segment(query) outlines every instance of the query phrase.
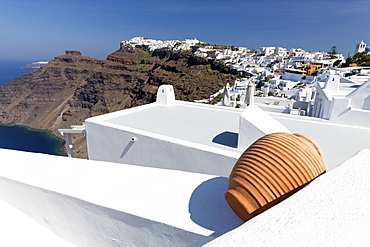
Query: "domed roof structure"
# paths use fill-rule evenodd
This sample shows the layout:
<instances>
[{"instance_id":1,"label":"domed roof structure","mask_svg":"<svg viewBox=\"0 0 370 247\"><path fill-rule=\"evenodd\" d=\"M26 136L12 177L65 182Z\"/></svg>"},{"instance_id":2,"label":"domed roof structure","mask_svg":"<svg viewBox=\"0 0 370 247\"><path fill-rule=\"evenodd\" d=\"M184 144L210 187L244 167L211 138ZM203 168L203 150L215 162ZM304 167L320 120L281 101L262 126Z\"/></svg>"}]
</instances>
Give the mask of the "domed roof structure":
<instances>
[{"instance_id":1,"label":"domed roof structure","mask_svg":"<svg viewBox=\"0 0 370 247\"><path fill-rule=\"evenodd\" d=\"M297 191L312 180L326 171L324 163L322 159L322 151L317 142L307 135L301 134L290 134L281 132L266 135L253 143L241 156L235 165L230 175L228 183L228 189L225 195L226 200L235 213L243 220L246 221L281 201Z\"/></svg>"},{"instance_id":2,"label":"domed roof structure","mask_svg":"<svg viewBox=\"0 0 370 247\"><path fill-rule=\"evenodd\" d=\"M365 51L370 52L370 46L367 46L365 49Z\"/></svg>"}]
</instances>

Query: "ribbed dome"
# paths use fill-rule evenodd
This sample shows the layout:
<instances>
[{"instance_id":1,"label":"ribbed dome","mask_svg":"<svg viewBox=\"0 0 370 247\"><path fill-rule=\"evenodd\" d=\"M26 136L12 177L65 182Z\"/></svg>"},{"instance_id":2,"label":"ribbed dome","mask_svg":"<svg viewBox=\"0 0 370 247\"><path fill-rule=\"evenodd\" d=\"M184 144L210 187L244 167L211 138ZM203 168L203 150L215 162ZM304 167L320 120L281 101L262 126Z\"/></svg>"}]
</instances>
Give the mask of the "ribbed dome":
<instances>
[{"instance_id":1,"label":"ribbed dome","mask_svg":"<svg viewBox=\"0 0 370 247\"><path fill-rule=\"evenodd\" d=\"M325 172L325 167L322 158L322 151L318 144L309 136L302 134L274 133L265 136L259 139L250 146L241 156L235 165L230 175L228 185L228 190L225 194L225 198L230 206L234 211L242 220L246 221L291 195L313 179Z\"/></svg>"}]
</instances>

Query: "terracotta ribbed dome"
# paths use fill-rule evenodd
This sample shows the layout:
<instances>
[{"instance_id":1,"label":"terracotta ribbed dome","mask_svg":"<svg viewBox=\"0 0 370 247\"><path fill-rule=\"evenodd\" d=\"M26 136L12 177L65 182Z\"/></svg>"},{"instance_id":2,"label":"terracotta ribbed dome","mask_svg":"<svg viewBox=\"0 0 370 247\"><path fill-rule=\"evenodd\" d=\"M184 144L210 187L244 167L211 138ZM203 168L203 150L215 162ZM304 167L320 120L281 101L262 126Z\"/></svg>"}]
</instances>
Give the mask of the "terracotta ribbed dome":
<instances>
[{"instance_id":1,"label":"terracotta ribbed dome","mask_svg":"<svg viewBox=\"0 0 370 247\"><path fill-rule=\"evenodd\" d=\"M317 142L307 135L301 134L273 133L265 136L259 139L250 146L241 156L235 165L230 175L228 185L228 190L225 194L225 198L230 206L234 211L242 220L246 221L291 195L313 179L325 172L325 167L322 158L322 152Z\"/></svg>"}]
</instances>

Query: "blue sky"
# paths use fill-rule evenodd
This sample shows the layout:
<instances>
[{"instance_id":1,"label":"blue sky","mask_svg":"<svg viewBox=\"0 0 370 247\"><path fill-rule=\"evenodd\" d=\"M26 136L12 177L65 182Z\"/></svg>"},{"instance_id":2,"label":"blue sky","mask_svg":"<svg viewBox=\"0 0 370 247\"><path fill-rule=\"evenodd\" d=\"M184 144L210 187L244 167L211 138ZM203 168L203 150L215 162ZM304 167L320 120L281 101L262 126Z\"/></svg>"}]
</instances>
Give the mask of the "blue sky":
<instances>
[{"instance_id":1,"label":"blue sky","mask_svg":"<svg viewBox=\"0 0 370 247\"><path fill-rule=\"evenodd\" d=\"M370 45L370 0L313 0L309 1L285 0L184 0L98 0L0 0L0 60L49 60L64 53L66 49L80 50L83 55L104 59L112 52L118 49L120 41L137 36L163 40L193 38L212 44L242 46L256 49L262 46L279 46L287 48L300 48L310 51L329 51L334 44L340 53L347 55L349 51L352 55L356 44L363 40Z\"/></svg>"}]
</instances>

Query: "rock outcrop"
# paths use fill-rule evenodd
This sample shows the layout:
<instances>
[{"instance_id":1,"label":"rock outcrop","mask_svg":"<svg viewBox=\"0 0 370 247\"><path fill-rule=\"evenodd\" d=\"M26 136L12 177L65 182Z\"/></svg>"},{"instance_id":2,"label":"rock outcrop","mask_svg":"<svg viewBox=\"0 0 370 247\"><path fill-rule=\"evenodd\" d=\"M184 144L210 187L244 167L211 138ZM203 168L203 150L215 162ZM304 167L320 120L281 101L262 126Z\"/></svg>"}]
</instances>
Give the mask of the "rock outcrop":
<instances>
[{"instance_id":1,"label":"rock outcrop","mask_svg":"<svg viewBox=\"0 0 370 247\"><path fill-rule=\"evenodd\" d=\"M192 52L177 52L166 50L161 50L152 52L144 47L128 48L124 47L109 55L107 60L101 60L81 55L79 51L66 51L66 54L55 58L41 68L24 75L20 76L9 82L0 86L0 123L14 125L23 125L38 129L45 129L50 130L57 136L57 128L68 128L72 125L82 124L86 118L106 113L153 102L159 85L170 84L174 86L177 99L190 101L205 98L222 88L227 82L232 83L236 77L228 73L227 69L222 65L194 56ZM75 137L73 141L77 157L86 157L86 148L84 142L84 137Z\"/></svg>"}]
</instances>

